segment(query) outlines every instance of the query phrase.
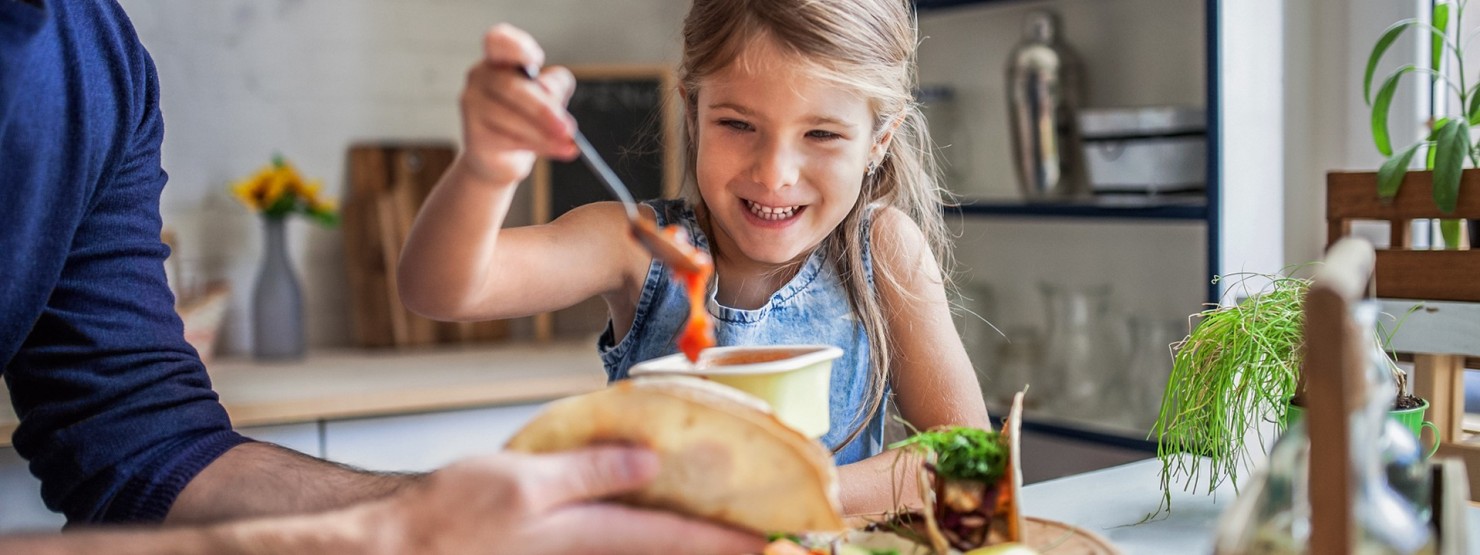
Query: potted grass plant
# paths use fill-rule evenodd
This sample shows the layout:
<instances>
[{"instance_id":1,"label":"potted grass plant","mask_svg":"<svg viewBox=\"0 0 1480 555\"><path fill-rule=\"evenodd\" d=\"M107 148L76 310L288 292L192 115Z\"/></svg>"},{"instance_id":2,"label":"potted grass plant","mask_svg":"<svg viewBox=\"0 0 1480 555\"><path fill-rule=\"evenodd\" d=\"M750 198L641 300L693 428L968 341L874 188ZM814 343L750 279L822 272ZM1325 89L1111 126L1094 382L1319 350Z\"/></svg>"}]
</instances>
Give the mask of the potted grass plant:
<instances>
[{"instance_id":1,"label":"potted grass plant","mask_svg":"<svg viewBox=\"0 0 1480 555\"><path fill-rule=\"evenodd\" d=\"M1222 276L1219 280L1236 279L1229 291L1248 295L1242 302L1211 307L1192 316L1197 323L1186 338L1173 346L1174 361L1156 423L1151 432L1158 442L1163 499L1158 511L1169 510L1172 483L1186 480L1188 489L1199 479L1205 479L1209 494L1227 480L1237 491L1239 471L1252 463L1249 438L1268 422L1283 429L1292 411L1299 411L1302 401L1299 390L1303 333L1303 303L1310 286L1310 279L1295 276L1296 268L1278 275L1251 273ZM1383 351L1393 380L1393 416L1401 421L1416 412L1419 423L1428 403L1409 393L1406 374L1394 362L1391 352ZM1390 345L1391 334L1379 323L1375 345ZM1419 424L1406 422L1412 431ZM1266 444L1260 437L1256 449Z\"/></svg>"}]
</instances>

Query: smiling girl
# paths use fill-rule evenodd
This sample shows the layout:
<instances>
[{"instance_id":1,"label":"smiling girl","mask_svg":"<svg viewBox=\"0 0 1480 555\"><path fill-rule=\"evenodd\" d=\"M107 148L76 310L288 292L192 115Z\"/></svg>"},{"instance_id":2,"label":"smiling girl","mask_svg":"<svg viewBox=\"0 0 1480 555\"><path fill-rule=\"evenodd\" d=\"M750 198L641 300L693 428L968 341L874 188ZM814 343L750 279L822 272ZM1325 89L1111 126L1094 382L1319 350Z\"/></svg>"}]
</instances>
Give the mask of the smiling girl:
<instances>
[{"instance_id":1,"label":"smiling girl","mask_svg":"<svg viewBox=\"0 0 1480 555\"><path fill-rule=\"evenodd\" d=\"M886 399L892 397L904 418L920 429L942 425L990 426L977 381L951 320L940 261L949 259L925 121L912 100L917 33L906 0L695 0L685 21L679 78L686 125L686 199L645 202L642 216L657 224L681 226L716 262L708 303L719 345L834 344L846 353L834 365L830 392L832 428L821 440L836 453L845 513L866 514L892 509L898 499L914 499L914 476L890 476L895 457L881 452ZM435 319L470 320L518 317L559 309L599 294L609 306L610 323L598 346L609 378L622 380L637 362L677 352L674 342L689 312L682 285L628 235L625 212L617 203L596 203L576 208L549 224L501 229L518 183L530 173L536 155L573 159L572 122L564 107L575 85L569 70L549 66L530 82L516 68L543 65L543 53L531 36L501 24L486 33L484 58L472 67L461 99L465 148L430 196L415 223L399 267L399 294L410 309Z\"/></svg>"}]
</instances>

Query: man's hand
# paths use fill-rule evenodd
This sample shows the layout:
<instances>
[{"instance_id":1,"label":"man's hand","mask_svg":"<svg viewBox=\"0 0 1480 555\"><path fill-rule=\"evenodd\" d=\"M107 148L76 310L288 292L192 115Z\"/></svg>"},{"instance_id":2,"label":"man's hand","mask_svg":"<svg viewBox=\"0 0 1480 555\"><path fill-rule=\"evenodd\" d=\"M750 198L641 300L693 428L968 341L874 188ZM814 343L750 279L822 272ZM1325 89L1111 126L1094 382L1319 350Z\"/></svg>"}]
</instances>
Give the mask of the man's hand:
<instances>
[{"instance_id":1,"label":"man's hand","mask_svg":"<svg viewBox=\"0 0 1480 555\"><path fill-rule=\"evenodd\" d=\"M444 555L449 554L591 555L610 554L646 554L724 555L761 552L765 543L760 537L671 514L600 502L601 498L633 491L650 482L658 471L658 459L647 450L605 447L550 455L494 454L458 462L379 500L331 512L229 521L205 527L184 525L155 528L98 528L63 534L35 534L0 538L0 553L31 553L39 555L146 554L279 555L346 553Z\"/></svg>"},{"instance_id":2,"label":"man's hand","mask_svg":"<svg viewBox=\"0 0 1480 555\"><path fill-rule=\"evenodd\" d=\"M377 504L372 518L395 532L383 535L392 552L436 554L467 553L518 553L529 555L568 553L595 554L639 553L730 554L761 552L765 542L757 536L687 519L678 515L598 502L603 498L633 491L649 483L659 471L658 459L648 451L627 448L603 447L557 454L537 455L502 453L462 461L434 473L421 482Z\"/></svg>"}]
</instances>

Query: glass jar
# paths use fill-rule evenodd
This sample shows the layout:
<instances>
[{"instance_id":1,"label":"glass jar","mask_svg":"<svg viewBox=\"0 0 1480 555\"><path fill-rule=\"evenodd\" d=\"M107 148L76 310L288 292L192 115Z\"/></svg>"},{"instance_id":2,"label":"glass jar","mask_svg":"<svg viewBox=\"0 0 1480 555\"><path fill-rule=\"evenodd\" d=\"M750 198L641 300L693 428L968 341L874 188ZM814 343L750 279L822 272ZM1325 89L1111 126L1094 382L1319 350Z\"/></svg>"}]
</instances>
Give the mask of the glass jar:
<instances>
[{"instance_id":1,"label":"glass jar","mask_svg":"<svg viewBox=\"0 0 1480 555\"><path fill-rule=\"evenodd\" d=\"M1047 409L1056 416L1102 420L1106 411L1120 414L1129 402L1124 371L1125 361L1123 343L1109 319L1111 287L1104 285L1087 288L1076 288L1040 282L1048 325L1043 347L1044 359L1040 382L1045 384L1054 397L1054 404Z\"/></svg>"},{"instance_id":2,"label":"glass jar","mask_svg":"<svg viewBox=\"0 0 1480 555\"><path fill-rule=\"evenodd\" d=\"M1033 386L1029 394L1024 397L1025 408L1036 408L1052 401L1052 391L1040 384L1038 377L1040 372L1041 348L1040 334L1036 330L1026 327L1012 327L1004 330L1004 336L997 346L991 367L979 368L979 377L986 401L991 406L1004 409L1011 405L1013 395L1028 386Z\"/></svg>"},{"instance_id":3,"label":"glass jar","mask_svg":"<svg viewBox=\"0 0 1480 555\"><path fill-rule=\"evenodd\" d=\"M1174 362L1173 346L1187 337L1187 324L1185 320L1168 320L1143 317L1128 318L1129 352L1125 378L1128 384L1129 394L1125 408L1125 418L1136 430L1150 430L1158 417L1166 387Z\"/></svg>"}]
</instances>

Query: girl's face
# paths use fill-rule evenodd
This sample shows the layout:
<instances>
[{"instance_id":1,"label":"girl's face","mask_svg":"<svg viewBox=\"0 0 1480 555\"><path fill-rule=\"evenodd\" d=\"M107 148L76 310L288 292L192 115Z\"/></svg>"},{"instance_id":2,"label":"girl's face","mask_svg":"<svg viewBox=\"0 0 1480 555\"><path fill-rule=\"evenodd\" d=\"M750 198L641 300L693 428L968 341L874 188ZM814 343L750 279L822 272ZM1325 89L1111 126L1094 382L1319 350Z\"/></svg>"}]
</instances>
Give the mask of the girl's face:
<instances>
[{"instance_id":1,"label":"girl's face","mask_svg":"<svg viewBox=\"0 0 1480 555\"><path fill-rule=\"evenodd\" d=\"M780 53L770 39L753 41L734 63L700 83L693 127L697 151L696 171L698 187L707 207L721 259L738 259L767 264L786 264L808 254L842 222L858 199L867 165L884 151L874 140L872 112L866 99L822 80L812 68Z\"/></svg>"}]
</instances>

